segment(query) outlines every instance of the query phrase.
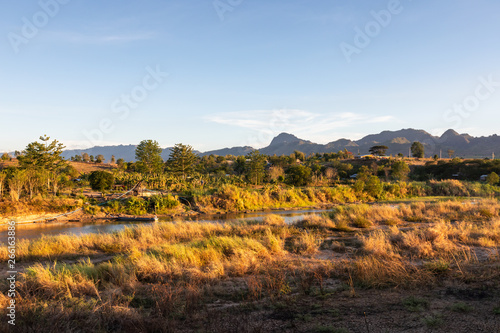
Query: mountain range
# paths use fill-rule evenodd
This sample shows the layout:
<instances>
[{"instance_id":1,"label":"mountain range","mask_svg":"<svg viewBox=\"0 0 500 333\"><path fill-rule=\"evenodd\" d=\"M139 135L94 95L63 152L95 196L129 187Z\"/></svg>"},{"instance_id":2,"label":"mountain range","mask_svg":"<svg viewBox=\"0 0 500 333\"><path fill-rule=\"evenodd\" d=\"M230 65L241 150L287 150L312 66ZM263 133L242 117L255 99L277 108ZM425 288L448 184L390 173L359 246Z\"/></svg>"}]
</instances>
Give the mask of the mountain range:
<instances>
[{"instance_id":1,"label":"mountain range","mask_svg":"<svg viewBox=\"0 0 500 333\"><path fill-rule=\"evenodd\" d=\"M460 134L451 129L439 136L434 136L423 130L409 129L404 129L396 131L384 131L378 134L368 135L359 140L340 139L326 144L320 144L299 138L292 134L282 133L275 137L268 146L258 150L263 154L270 155L290 155L296 150L303 152L307 155L313 153L331 153L346 149L356 155L366 155L373 145L384 145L388 147L387 154L392 155L402 154L407 156L412 143L416 141L424 144L426 157L437 155L448 158L448 150L454 150L454 156L469 158L479 158L492 157L492 155L500 156L500 137L496 135L485 137L473 137L467 134ZM122 158L126 161L135 161L135 145L121 145L117 146L107 146L97 147L81 150L65 150L62 155L66 160L73 156L84 152L95 156L102 154L108 161L113 154L117 159ZM196 152L201 156L213 154L222 156L229 155L245 155L255 149L246 145L237 147L226 148L204 152ZM170 154L170 148L165 148L162 153L162 159L167 160Z\"/></svg>"}]
</instances>

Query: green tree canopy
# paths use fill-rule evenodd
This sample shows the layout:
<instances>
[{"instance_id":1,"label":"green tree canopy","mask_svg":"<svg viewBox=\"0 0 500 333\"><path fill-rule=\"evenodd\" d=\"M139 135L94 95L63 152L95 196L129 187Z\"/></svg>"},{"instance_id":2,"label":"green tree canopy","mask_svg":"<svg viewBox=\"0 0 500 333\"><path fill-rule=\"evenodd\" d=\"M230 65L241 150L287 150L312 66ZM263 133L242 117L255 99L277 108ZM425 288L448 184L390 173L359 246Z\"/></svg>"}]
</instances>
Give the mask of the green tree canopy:
<instances>
[{"instance_id":1,"label":"green tree canopy","mask_svg":"<svg viewBox=\"0 0 500 333\"><path fill-rule=\"evenodd\" d=\"M28 144L28 145L19 158L20 166L23 168L33 168L51 171L58 169L66 164L62 157L60 156L65 146L56 140L49 142L50 138L44 135L40 137L41 142L36 141Z\"/></svg>"},{"instance_id":2,"label":"green tree canopy","mask_svg":"<svg viewBox=\"0 0 500 333\"><path fill-rule=\"evenodd\" d=\"M425 149L423 144L417 141L418 142L413 142L411 146L411 152L413 157L418 158L423 158L425 154Z\"/></svg>"},{"instance_id":3,"label":"green tree canopy","mask_svg":"<svg viewBox=\"0 0 500 333\"><path fill-rule=\"evenodd\" d=\"M495 185L499 183L500 182L500 178L498 174L494 172L493 172L488 175L486 180L488 184L493 185Z\"/></svg>"},{"instance_id":4,"label":"green tree canopy","mask_svg":"<svg viewBox=\"0 0 500 333\"><path fill-rule=\"evenodd\" d=\"M384 145L374 145L376 146L372 146L369 150L370 153L377 156L383 156L385 155L387 150L388 150L388 147Z\"/></svg>"},{"instance_id":5,"label":"green tree canopy","mask_svg":"<svg viewBox=\"0 0 500 333\"><path fill-rule=\"evenodd\" d=\"M108 172L104 171L94 171L90 174L89 178L89 181L91 186L93 190L100 191L111 189L114 183L114 178L112 174Z\"/></svg>"},{"instance_id":6,"label":"green tree canopy","mask_svg":"<svg viewBox=\"0 0 500 333\"><path fill-rule=\"evenodd\" d=\"M397 161L391 166L392 176L395 180L400 180L402 181L407 180L410 169L408 165L408 164L403 161Z\"/></svg>"},{"instance_id":7,"label":"green tree canopy","mask_svg":"<svg viewBox=\"0 0 500 333\"><path fill-rule=\"evenodd\" d=\"M135 156L138 162L137 164L138 170L145 174L149 174L156 173L160 172L163 164L163 161L161 157L162 148L160 146L157 141L151 140L142 140L135 150Z\"/></svg>"},{"instance_id":8,"label":"green tree canopy","mask_svg":"<svg viewBox=\"0 0 500 333\"><path fill-rule=\"evenodd\" d=\"M190 145L186 145L179 143L173 147L167 162L167 166L172 173L182 176L185 179L189 174L193 172L197 158L197 156Z\"/></svg>"},{"instance_id":9,"label":"green tree canopy","mask_svg":"<svg viewBox=\"0 0 500 333\"><path fill-rule=\"evenodd\" d=\"M287 169L286 174L286 178L285 178L287 183L296 186L305 186L310 181L311 177L311 170L309 167L302 165L292 165Z\"/></svg>"},{"instance_id":10,"label":"green tree canopy","mask_svg":"<svg viewBox=\"0 0 500 333\"><path fill-rule=\"evenodd\" d=\"M265 175L265 164L266 160L265 156L261 154L258 150L255 150L246 155L248 160L247 165L246 175L248 180L255 185L259 184L262 182Z\"/></svg>"}]
</instances>

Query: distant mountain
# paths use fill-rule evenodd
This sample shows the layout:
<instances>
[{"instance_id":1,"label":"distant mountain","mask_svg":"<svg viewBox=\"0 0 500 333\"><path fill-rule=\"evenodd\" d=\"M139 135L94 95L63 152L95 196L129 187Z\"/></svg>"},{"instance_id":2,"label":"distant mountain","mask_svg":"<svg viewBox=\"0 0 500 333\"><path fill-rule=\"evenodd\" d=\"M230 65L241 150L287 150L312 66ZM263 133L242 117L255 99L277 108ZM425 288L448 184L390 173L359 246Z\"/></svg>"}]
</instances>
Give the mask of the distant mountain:
<instances>
[{"instance_id":1,"label":"distant mountain","mask_svg":"<svg viewBox=\"0 0 500 333\"><path fill-rule=\"evenodd\" d=\"M378 145L384 145L388 147L387 154L392 155L402 154L407 156L412 143L416 141L423 143L425 148L425 155L429 157L436 154L448 158L448 150L454 150L454 156L469 158L478 158L491 157L493 153L498 157L500 153L500 137L496 135L485 137L473 137L468 134L460 134L451 129L443 133L440 137L434 136L423 130L409 129L403 129L396 131L384 131L378 134L372 134L356 141L341 139L325 144L319 144L299 138L289 133L282 133L275 137L267 147L259 149L261 153L269 155L288 155L297 150L306 154L317 153L331 153L346 149L356 155L368 154L371 146ZM80 155L84 152L95 156L102 154L106 160L110 160L113 154L116 159L121 158L127 161L135 161L135 145L121 146L114 146L95 147L83 150L65 150L62 155L67 159L75 155ZM213 154L222 156L229 155L242 156L256 149L248 146L242 146L209 151L203 153L197 152L200 156ZM165 148L162 153L162 159L167 160L170 153L170 148Z\"/></svg>"},{"instance_id":2,"label":"distant mountain","mask_svg":"<svg viewBox=\"0 0 500 333\"><path fill-rule=\"evenodd\" d=\"M123 158L127 162L135 161L135 150L138 145L120 145L116 146L98 146L87 149L82 149L66 150L60 155L68 160L73 156L78 155L82 155L84 152L95 157L99 155L103 155L106 161L110 161L112 156L114 155L116 159ZM161 155L164 161L168 160L171 151L170 148L164 148Z\"/></svg>"},{"instance_id":3,"label":"distant mountain","mask_svg":"<svg viewBox=\"0 0 500 333\"><path fill-rule=\"evenodd\" d=\"M205 153L200 153L200 156L211 155L216 155L221 156L232 155L237 156L246 155L256 149L253 148L248 146L247 146L242 147L225 148L217 150L216 150L204 152Z\"/></svg>"}]
</instances>

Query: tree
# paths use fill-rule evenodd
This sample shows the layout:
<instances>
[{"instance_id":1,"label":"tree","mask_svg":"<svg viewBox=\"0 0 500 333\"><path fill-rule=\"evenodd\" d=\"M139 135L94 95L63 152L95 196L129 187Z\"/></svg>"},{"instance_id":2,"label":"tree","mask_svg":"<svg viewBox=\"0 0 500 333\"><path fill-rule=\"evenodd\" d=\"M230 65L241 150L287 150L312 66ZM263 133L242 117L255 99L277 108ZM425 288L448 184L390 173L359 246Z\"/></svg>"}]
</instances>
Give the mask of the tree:
<instances>
[{"instance_id":1,"label":"tree","mask_svg":"<svg viewBox=\"0 0 500 333\"><path fill-rule=\"evenodd\" d=\"M498 184L500 182L500 178L498 174L494 172L492 172L487 176L486 180L488 184L493 185Z\"/></svg>"},{"instance_id":2,"label":"tree","mask_svg":"<svg viewBox=\"0 0 500 333\"><path fill-rule=\"evenodd\" d=\"M55 140L49 143L50 137L45 136L41 136L40 139L43 142L33 142L28 145L19 158L20 166L25 169L30 168L42 169L50 171L53 171L58 169L66 164L61 156L60 156L64 148L64 145Z\"/></svg>"},{"instance_id":3,"label":"tree","mask_svg":"<svg viewBox=\"0 0 500 333\"><path fill-rule=\"evenodd\" d=\"M282 167L280 166L271 166L268 171L269 179L272 181L276 181L282 177L284 176L284 171Z\"/></svg>"},{"instance_id":4,"label":"tree","mask_svg":"<svg viewBox=\"0 0 500 333\"><path fill-rule=\"evenodd\" d=\"M387 150L388 150L388 147L384 145L374 145L376 146L372 146L369 150L370 154L372 154L378 156L383 156L385 155Z\"/></svg>"},{"instance_id":5,"label":"tree","mask_svg":"<svg viewBox=\"0 0 500 333\"><path fill-rule=\"evenodd\" d=\"M112 154L110 162L113 164L117 162L116 161L114 154L113 156Z\"/></svg>"},{"instance_id":6,"label":"tree","mask_svg":"<svg viewBox=\"0 0 500 333\"><path fill-rule=\"evenodd\" d=\"M99 154L96 158L96 163L103 163L105 159L105 157L101 154Z\"/></svg>"},{"instance_id":7,"label":"tree","mask_svg":"<svg viewBox=\"0 0 500 333\"><path fill-rule=\"evenodd\" d=\"M90 174L89 178L89 181L91 186L93 190L99 191L103 192L102 191L110 189L114 183L114 178L112 174L108 172L104 171L94 171Z\"/></svg>"},{"instance_id":8,"label":"tree","mask_svg":"<svg viewBox=\"0 0 500 333\"><path fill-rule=\"evenodd\" d=\"M338 176L338 170L336 168L328 167L327 167L324 172L326 178L330 181L335 180Z\"/></svg>"},{"instance_id":9,"label":"tree","mask_svg":"<svg viewBox=\"0 0 500 333\"><path fill-rule=\"evenodd\" d=\"M3 194L5 181L7 174L5 172L1 171L0 172L0 200L3 196Z\"/></svg>"},{"instance_id":10,"label":"tree","mask_svg":"<svg viewBox=\"0 0 500 333\"><path fill-rule=\"evenodd\" d=\"M177 175L181 175L184 180L189 174L193 172L197 158L197 156L190 145L186 145L179 143L173 147L168 160L167 164L170 170Z\"/></svg>"},{"instance_id":11,"label":"tree","mask_svg":"<svg viewBox=\"0 0 500 333\"><path fill-rule=\"evenodd\" d=\"M247 179L255 185L260 184L264 178L265 172L265 156L261 154L258 150L255 150L246 155L248 160L246 173L247 175Z\"/></svg>"},{"instance_id":12,"label":"tree","mask_svg":"<svg viewBox=\"0 0 500 333\"><path fill-rule=\"evenodd\" d=\"M294 152L294 156L295 160L305 161L306 158L304 153L300 151L296 150Z\"/></svg>"},{"instance_id":13,"label":"tree","mask_svg":"<svg viewBox=\"0 0 500 333\"><path fill-rule=\"evenodd\" d=\"M83 154L82 152L82 156L81 154L83 162L88 162L86 163L90 162L90 157L88 153L84 152Z\"/></svg>"},{"instance_id":14,"label":"tree","mask_svg":"<svg viewBox=\"0 0 500 333\"><path fill-rule=\"evenodd\" d=\"M450 149L448 149L447 152L450 159L454 156L455 152L454 150Z\"/></svg>"},{"instance_id":15,"label":"tree","mask_svg":"<svg viewBox=\"0 0 500 333\"><path fill-rule=\"evenodd\" d=\"M381 195L383 191L383 185L380 180L377 176L370 176L368 180L365 185L364 190L371 196L375 198L379 198Z\"/></svg>"},{"instance_id":16,"label":"tree","mask_svg":"<svg viewBox=\"0 0 500 333\"><path fill-rule=\"evenodd\" d=\"M151 140L142 140L135 150L135 155L137 162L138 170L146 174L151 174L160 172L162 167L163 161L161 157L161 154L163 150L160 146L157 141Z\"/></svg>"},{"instance_id":17,"label":"tree","mask_svg":"<svg viewBox=\"0 0 500 333\"><path fill-rule=\"evenodd\" d=\"M10 160L10 155L9 157L8 153L3 153L1 157L1 158L2 161L6 161Z\"/></svg>"},{"instance_id":18,"label":"tree","mask_svg":"<svg viewBox=\"0 0 500 333\"><path fill-rule=\"evenodd\" d=\"M26 170L16 169L12 174L8 182L10 195L12 200L17 202L22 194L22 190L25 185L26 181Z\"/></svg>"},{"instance_id":19,"label":"tree","mask_svg":"<svg viewBox=\"0 0 500 333\"><path fill-rule=\"evenodd\" d=\"M411 153L413 157L418 158L423 158L425 154L425 149L423 144L419 142L413 142L411 146Z\"/></svg>"},{"instance_id":20,"label":"tree","mask_svg":"<svg viewBox=\"0 0 500 333\"><path fill-rule=\"evenodd\" d=\"M124 168L124 164L125 162L123 158L119 158L116 162L118 167L121 169Z\"/></svg>"},{"instance_id":21,"label":"tree","mask_svg":"<svg viewBox=\"0 0 500 333\"><path fill-rule=\"evenodd\" d=\"M302 165L292 165L287 169L286 174L286 182L289 184L296 186L305 186L310 181L311 177L311 170L309 167Z\"/></svg>"},{"instance_id":22,"label":"tree","mask_svg":"<svg viewBox=\"0 0 500 333\"><path fill-rule=\"evenodd\" d=\"M95 160L94 159L94 156L92 155L89 156L89 160L92 164Z\"/></svg>"},{"instance_id":23,"label":"tree","mask_svg":"<svg viewBox=\"0 0 500 333\"><path fill-rule=\"evenodd\" d=\"M396 161L391 167L392 172L392 176L394 179L403 181L407 180L410 169L408 165L403 161Z\"/></svg>"}]
</instances>

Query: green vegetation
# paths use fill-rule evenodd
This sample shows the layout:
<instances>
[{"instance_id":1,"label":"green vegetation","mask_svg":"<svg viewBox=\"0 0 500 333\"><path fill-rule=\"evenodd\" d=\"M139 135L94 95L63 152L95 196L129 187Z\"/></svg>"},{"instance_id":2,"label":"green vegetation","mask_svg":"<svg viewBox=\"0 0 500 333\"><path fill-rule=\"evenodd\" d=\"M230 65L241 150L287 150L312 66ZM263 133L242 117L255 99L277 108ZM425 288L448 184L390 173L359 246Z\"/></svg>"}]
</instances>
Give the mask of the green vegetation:
<instances>
[{"instance_id":1,"label":"green vegetation","mask_svg":"<svg viewBox=\"0 0 500 333\"><path fill-rule=\"evenodd\" d=\"M112 174L108 172L104 171L94 171L90 174L89 178L89 182L92 189L98 191L103 191L111 189L111 188L114 183L114 178Z\"/></svg>"},{"instance_id":2,"label":"green vegetation","mask_svg":"<svg viewBox=\"0 0 500 333\"><path fill-rule=\"evenodd\" d=\"M323 206L348 203L415 199L432 196L453 197L492 197L500 193L495 176L500 170L500 160L429 160L424 164L414 165L415 160L398 158L368 159L353 159L349 152L315 154L307 156L298 150L288 156L265 156L254 150L246 156L197 156L189 145L178 144L173 148L169 160L163 164L160 155L161 149L155 140L143 140L136 149L137 162L127 162L119 158L115 164L91 163L89 155L75 156L71 159L80 167L88 164L88 169L79 172L60 157L62 145L55 140L50 142L48 137L41 137L42 141L31 143L19 156L19 165L11 165L0 171L0 206L17 203L26 205L24 209L4 209L4 211L30 211L35 214L42 211L38 202L42 199L57 202L56 198L79 198L92 205L103 204L111 197L140 184L137 194L146 195L154 191L162 197L176 197L186 209L206 213ZM169 208L157 207L151 211L149 206L130 208L123 201L114 204L117 211L141 213L170 212ZM108 197L89 199L90 189L107 192ZM371 224L359 219L358 225L367 227ZM100 207L84 211L101 212ZM483 175L489 175L484 182L479 181ZM396 224L397 220L388 221L387 225ZM383 147L373 146L380 153ZM181 207L174 207L175 211L182 211Z\"/></svg>"},{"instance_id":3,"label":"green vegetation","mask_svg":"<svg viewBox=\"0 0 500 333\"><path fill-rule=\"evenodd\" d=\"M161 155L162 149L156 141L150 140L144 140L137 146L135 154L137 161L138 166L137 167L138 171L147 174L157 173L161 171L163 162Z\"/></svg>"},{"instance_id":4,"label":"green vegetation","mask_svg":"<svg viewBox=\"0 0 500 333\"><path fill-rule=\"evenodd\" d=\"M425 153L425 149L423 144L419 142L413 142L411 146L411 153L413 157L418 158L424 158Z\"/></svg>"}]
</instances>

